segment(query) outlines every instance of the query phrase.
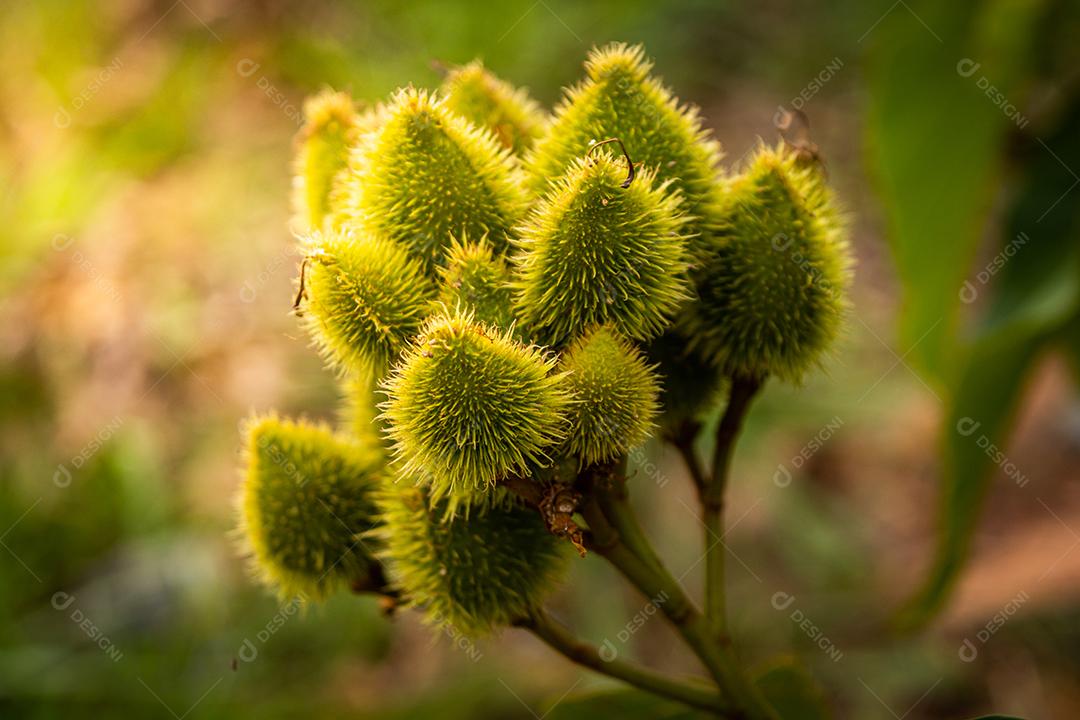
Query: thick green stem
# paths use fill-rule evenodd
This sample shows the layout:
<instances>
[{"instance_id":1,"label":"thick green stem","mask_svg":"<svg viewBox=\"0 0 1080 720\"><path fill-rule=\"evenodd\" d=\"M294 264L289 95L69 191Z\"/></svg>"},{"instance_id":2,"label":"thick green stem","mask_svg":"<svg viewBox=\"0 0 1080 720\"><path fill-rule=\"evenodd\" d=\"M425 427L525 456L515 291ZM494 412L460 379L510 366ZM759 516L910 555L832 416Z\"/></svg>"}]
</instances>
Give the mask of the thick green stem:
<instances>
[{"instance_id":1,"label":"thick green stem","mask_svg":"<svg viewBox=\"0 0 1080 720\"><path fill-rule=\"evenodd\" d=\"M711 476L707 481L701 494L705 532L706 562L706 616L715 636L722 643L730 642L727 629L724 578L725 572L726 546L723 540L724 532L724 496L727 487L735 441L742 427L749 406L762 384L759 379L737 377L732 379L729 401L717 428Z\"/></svg>"},{"instance_id":2,"label":"thick green stem","mask_svg":"<svg viewBox=\"0 0 1080 720\"><path fill-rule=\"evenodd\" d=\"M643 560L624 543L618 531L608 520L594 494L590 492L590 497L580 511L590 527L589 547L607 559L643 594L656 604L690 648L698 657L732 706L731 717L752 720L770 719L776 717L744 676L730 647L716 642L703 615L692 603L676 580L665 570Z\"/></svg>"},{"instance_id":3,"label":"thick green stem","mask_svg":"<svg viewBox=\"0 0 1080 720\"><path fill-rule=\"evenodd\" d=\"M714 690L658 674L637 665L606 656L598 648L575 637L566 627L554 620L541 609L536 609L528 618L518 621L517 625L527 629L552 648L572 661L583 666L660 696L675 700L697 708L729 718L739 717L728 713L730 708Z\"/></svg>"}]
</instances>

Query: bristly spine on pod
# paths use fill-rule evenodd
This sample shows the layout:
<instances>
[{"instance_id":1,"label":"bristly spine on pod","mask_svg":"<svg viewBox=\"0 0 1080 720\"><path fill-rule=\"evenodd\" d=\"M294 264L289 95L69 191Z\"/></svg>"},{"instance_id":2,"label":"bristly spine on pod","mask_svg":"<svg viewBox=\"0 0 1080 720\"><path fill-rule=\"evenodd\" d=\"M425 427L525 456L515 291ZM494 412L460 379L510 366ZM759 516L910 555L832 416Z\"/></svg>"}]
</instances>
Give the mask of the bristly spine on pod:
<instances>
[{"instance_id":1,"label":"bristly spine on pod","mask_svg":"<svg viewBox=\"0 0 1080 720\"><path fill-rule=\"evenodd\" d=\"M433 278L453 237L482 237L486 234L497 254L505 250L512 229L529 204L519 168L507 149L499 147L493 136L452 112L428 92L411 88L400 90L383 111L380 126L353 152L343 184L343 207L335 224L383 236L404 245Z\"/></svg>"},{"instance_id":2,"label":"bristly spine on pod","mask_svg":"<svg viewBox=\"0 0 1080 720\"><path fill-rule=\"evenodd\" d=\"M670 180L685 198L684 209L691 219L686 233L693 236L703 235L711 223L713 192L721 157L720 146L703 127L699 112L695 107L682 105L666 86L650 74L652 67L641 46L612 43L591 51L585 64L586 78L566 92L547 131L524 160L533 190L541 194L557 182L597 139L609 137L620 137L633 159L656 172L659 181ZM697 240L692 242L690 250L694 254Z\"/></svg>"},{"instance_id":3,"label":"bristly spine on pod","mask_svg":"<svg viewBox=\"0 0 1080 720\"><path fill-rule=\"evenodd\" d=\"M744 170L722 193L722 230L709 240L706 256L694 278L699 298L681 318L679 330L691 348L701 352L728 377L763 378L769 375L797 382L836 338L846 310L851 260L843 226L830 193L817 169L800 164L795 154L781 146L774 149L762 145Z\"/></svg>"},{"instance_id":4,"label":"bristly spine on pod","mask_svg":"<svg viewBox=\"0 0 1080 720\"><path fill-rule=\"evenodd\" d=\"M405 605L420 609L427 624L449 628L468 637L479 637L528 615L556 588L566 563L565 543L549 532L538 512L517 502L494 504L474 508L467 514L452 515L445 502L431 504L428 490L416 486L405 474L396 484L386 483L377 496L382 524L375 534L391 583L400 590Z\"/></svg>"},{"instance_id":5,"label":"bristly spine on pod","mask_svg":"<svg viewBox=\"0 0 1080 720\"><path fill-rule=\"evenodd\" d=\"M518 343L506 332L476 323L470 314L457 311L432 317L384 384L388 399L382 406L402 474L427 483L436 502L447 497L451 513L458 504L471 505L490 495L499 479L510 474L528 475L532 466L547 463L546 449L564 439L565 413L569 400L562 373L553 372L555 360L535 348Z\"/></svg>"},{"instance_id":6,"label":"bristly spine on pod","mask_svg":"<svg viewBox=\"0 0 1080 720\"><path fill-rule=\"evenodd\" d=\"M686 218L680 211L680 195L672 192L670 182L656 183L654 171L629 172L622 159L616 160L604 149L592 156L579 158L526 219L519 232L515 287L518 316L540 341L552 345L565 344L593 324L611 323L624 335L633 339L647 339L662 332L679 306L688 299L684 229Z\"/></svg>"},{"instance_id":7,"label":"bristly spine on pod","mask_svg":"<svg viewBox=\"0 0 1080 720\"><path fill-rule=\"evenodd\" d=\"M319 601L334 591L366 579L377 564L368 552L372 542L361 539L378 522L373 494L380 477L379 454L333 435L326 427L269 416L251 419L246 428L246 468L239 495L240 527L257 576L284 597L296 596Z\"/></svg>"},{"instance_id":8,"label":"bristly spine on pod","mask_svg":"<svg viewBox=\"0 0 1080 720\"><path fill-rule=\"evenodd\" d=\"M297 229L303 232L322 230L325 218L331 213L331 191L337 177L346 166L350 149L356 145L364 124L351 97L346 93L327 89L305 100L304 107L305 124L297 138L297 151L294 163L294 182L293 203Z\"/></svg>"},{"instance_id":9,"label":"bristly spine on pod","mask_svg":"<svg viewBox=\"0 0 1080 720\"><path fill-rule=\"evenodd\" d=\"M562 359L561 366L567 373L567 384L575 401L569 410L570 430L566 447L586 465L601 463L617 458L645 441L651 433L659 407L658 399L659 387L654 369L647 365L639 350L608 327L596 327L570 345Z\"/></svg>"},{"instance_id":10,"label":"bristly spine on pod","mask_svg":"<svg viewBox=\"0 0 1080 720\"><path fill-rule=\"evenodd\" d=\"M307 243L306 256L301 268L301 289L296 301L309 329L326 358L340 369L381 376L404 349L410 339L421 327L435 293L435 286L424 274L419 264L398 243L370 234L353 235L333 231L313 236Z\"/></svg>"},{"instance_id":11,"label":"bristly spine on pod","mask_svg":"<svg viewBox=\"0 0 1080 720\"><path fill-rule=\"evenodd\" d=\"M514 87L485 69L481 61L475 60L467 65L450 69L439 91L447 108L479 127L489 129L502 145L518 155L530 148L543 132L547 122L546 114L525 90Z\"/></svg>"},{"instance_id":12,"label":"bristly spine on pod","mask_svg":"<svg viewBox=\"0 0 1080 720\"><path fill-rule=\"evenodd\" d=\"M485 239L475 242L454 239L447 253L446 267L440 269L442 285L439 301L446 308L461 308L472 313L476 322L508 330L514 322L510 272L503 258L495 255Z\"/></svg>"}]
</instances>

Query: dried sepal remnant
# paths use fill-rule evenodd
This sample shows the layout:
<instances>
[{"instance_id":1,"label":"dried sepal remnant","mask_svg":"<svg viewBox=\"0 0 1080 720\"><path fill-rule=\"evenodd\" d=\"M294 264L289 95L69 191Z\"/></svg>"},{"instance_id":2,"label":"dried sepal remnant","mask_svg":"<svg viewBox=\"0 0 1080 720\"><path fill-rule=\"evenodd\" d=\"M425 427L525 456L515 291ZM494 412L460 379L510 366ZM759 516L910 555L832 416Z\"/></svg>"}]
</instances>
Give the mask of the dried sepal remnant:
<instances>
[{"instance_id":1,"label":"dried sepal remnant","mask_svg":"<svg viewBox=\"0 0 1080 720\"><path fill-rule=\"evenodd\" d=\"M377 498L383 525L375 533L380 546L379 557L385 563L391 583L400 590L406 605L419 609L430 624L449 627L469 637L481 636L525 616L555 589L565 565L567 543L549 532L537 511L510 500L473 507L468 514L451 515L445 502L432 502L429 491L412 483L406 474L396 483L386 483Z\"/></svg>"},{"instance_id":2,"label":"dried sepal remnant","mask_svg":"<svg viewBox=\"0 0 1080 720\"><path fill-rule=\"evenodd\" d=\"M546 450L565 436L565 410L570 401L561 374L554 371L555 360L536 348L517 343L508 333L476 323L470 314L456 312L432 317L384 385L389 399L382 407L403 473L427 483L435 501L448 497L452 511L458 503L470 504L490 494L499 478L511 473L528 475L533 466L547 462Z\"/></svg>"},{"instance_id":3,"label":"dried sepal remnant","mask_svg":"<svg viewBox=\"0 0 1080 720\"><path fill-rule=\"evenodd\" d=\"M425 275L420 265L399 244L375 235L332 232L313 237L307 244L302 276L303 288L300 308L309 329L323 353L333 365L342 369L381 376L397 358L423 323L435 294L435 286Z\"/></svg>"},{"instance_id":4,"label":"dried sepal remnant","mask_svg":"<svg viewBox=\"0 0 1080 720\"><path fill-rule=\"evenodd\" d=\"M623 189L627 171L621 156L617 159L604 149L587 158L579 158L523 223L518 242L516 290L518 314L538 341L553 345L565 344L593 324L611 323L626 337L645 340L662 332L681 303L688 300L684 229L686 217L680 212L680 195L670 192L670 183L658 183L652 170L643 170Z\"/></svg>"},{"instance_id":5,"label":"dried sepal remnant","mask_svg":"<svg viewBox=\"0 0 1080 720\"><path fill-rule=\"evenodd\" d=\"M652 63L646 58L642 47L613 43L591 51L585 64L586 78L566 92L565 98L556 109L549 129L524 160L531 186L538 194L547 191L599 138L620 137L634 161L655 171L660 181L670 180L685 199L685 210L691 218L688 234L699 236L705 232L713 213L711 205L721 156L719 145L702 126L698 109L681 104L668 88L651 75Z\"/></svg>"},{"instance_id":6,"label":"dried sepal remnant","mask_svg":"<svg viewBox=\"0 0 1080 720\"><path fill-rule=\"evenodd\" d=\"M704 259L694 278L699 299L684 314L679 327L690 347L700 352L728 376L759 378L770 375L797 382L818 361L838 333L845 312L851 262L849 250L834 202L817 169L799 164L795 154L783 148L760 147L746 168L722 193L722 229L710 239Z\"/></svg>"},{"instance_id":7,"label":"dried sepal remnant","mask_svg":"<svg viewBox=\"0 0 1080 720\"><path fill-rule=\"evenodd\" d=\"M443 103L427 92L410 88L399 91L383 111L380 124L351 155L349 169L343 180L342 206L336 225L382 236L402 244L434 276L453 237L485 237L499 254L506 248L512 228L524 213L528 203L520 170L508 150L499 146L493 136L447 109Z\"/></svg>"},{"instance_id":8,"label":"dried sepal remnant","mask_svg":"<svg viewBox=\"0 0 1080 720\"><path fill-rule=\"evenodd\" d=\"M332 189L340 174L347 165L349 154L356 145L369 121L359 113L352 98L346 93L327 89L305 100L304 107L305 124L298 137L298 145L294 168L294 183L293 204L296 223L299 230L306 232L323 229L325 219L332 213Z\"/></svg>"},{"instance_id":9,"label":"dried sepal remnant","mask_svg":"<svg viewBox=\"0 0 1080 720\"><path fill-rule=\"evenodd\" d=\"M503 258L496 255L485 239L475 242L454 240L447 253L446 266L440 270L442 284L439 301L445 308L459 308L473 314L475 321L505 330L510 328L514 321L510 271Z\"/></svg>"},{"instance_id":10,"label":"dried sepal remnant","mask_svg":"<svg viewBox=\"0 0 1080 720\"><path fill-rule=\"evenodd\" d=\"M502 145L518 155L530 148L543 132L547 122L547 115L536 102L531 99L526 91L515 87L497 77L484 67L483 63L477 60L460 67L450 69L440 89L440 93L448 109L476 125L491 131Z\"/></svg>"},{"instance_id":11,"label":"dried sepal remnant","mask_svg":"<svg viewBox=\"0 0 1080 720\"><path fill-rule=\"evenodd\" d=\"M299 596L316 601L367 576L374 561L369 552L373 542L362 538L378 522L373 493L379 481L381 464L378 454L338 436L325 427L301 421L290 421L269 416L250 419L246 428L246 465L239 497L242 533L258 577L285 597Z\"/></svg>"},{"instance_id":12,"label":"dried sepal remnant","mask_svg":"<svg viewBox=\"0 0 1080 720\"><path fill-rule=\"evenodd\" d=\"M594 329L572 344L564 355L561 366L567 373L567 384L576 402L571 406L569 414L571 427L566 448L586 465L611 461L644 442L650 436L659 408L658 398L659 388L655 372L645 361L640 351L610 328L602 326Z\"/></svg>"}]
</instances>

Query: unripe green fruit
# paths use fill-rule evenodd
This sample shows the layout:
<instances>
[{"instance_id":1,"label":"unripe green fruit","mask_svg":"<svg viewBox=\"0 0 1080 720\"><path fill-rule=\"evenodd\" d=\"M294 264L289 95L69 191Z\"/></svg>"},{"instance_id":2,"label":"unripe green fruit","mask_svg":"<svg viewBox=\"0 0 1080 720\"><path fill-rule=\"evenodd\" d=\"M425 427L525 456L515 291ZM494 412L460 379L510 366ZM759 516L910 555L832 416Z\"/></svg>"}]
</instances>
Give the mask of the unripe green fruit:
<instances>
[{"instance_id":1,"label":"unripe green fruit","mask_svg":"<svg viewBox=\"0 0 1080 720\"><path fill-rule=\"evenodd\" d=\"M344 206L336 225L382 236L403 244L433 277L437 266L442 264L444 251L454 237L487 237L498 254L504 251L512 228L528 206L521 173L507 150L500 147L492 136L452 112L426 92L410 88L398 92L383 114L381 126L362 143L351 157L349 171L344 177Z\"/></svg>"},{"instance_id":2,"label":"unripe green fruit","mask_svg":"<svg viewBox=\"0 0 1080 720\"><path fill-rule=\"evenodd\" d=\"M525 165L530 175L530 187L536 192L546 192L589 148L591 143L610 137L620 137L634 161L655 170L661 181L671 180L685 199L684 208L692 220L685 231L692 236L703 235L712 216L711 204L721 155L719 146L702 127L698 109L688 106L681 106L670 90L649 74L653 66L645 57L642 47L614 43L592 50L585 64L586 78L567 92L564 100L556 109L548 131L525 158Z\"/></svg>"},{"instance_id":3,"label":"unripe green fruit","mask_svg":"<svg viewBox=\"0 0 1080 720\"><path fill-rule=\"evenodd\" d=\"M638 349L606 327L599 327L573 343L562 358L562 369L567 372L567 384L576 402L570 407L569 416L571 428L566 449L580 458L583 464L594 464L614 459L645 441L650 434L659 408L658 400L659 386L654 370L647 365Z\"/></svg>"},{"instance_id":4,"label":"unripe green fruit","mask_svg":"<svg viewBox=\"0 0 1080 720\"><path fill-rule=\"evenodd\" d=\"M538 512L519 503L497 503L473 508L468 514L450 515L444 502L430 506L427 490L413 485L405 475L396 485L388 483L378 499L383 524L377 533L381 549L378 557L385 563L391 582L402 591L406 604L422 610L426 621L436 626L448 627L473 638L528 615L556 586L564 566L566 543L548 532Z\"/></svg>"},{"instance_id":5,"label":"unripe green fruit","mask_svg":"<svg viewBox=\"0 0 1080 720\"><path fill-rule=\"evenodd\" d=\"M524 90L515 88L487 71L478 59L467 65L452 69L448 74L439 91L447 108L479 127L489 129L503 146L518 154L529 148L543 132L547 121L545 114L538 104L533 101Z\"/></svg>"},{"instance_id":6,"label":"unripe green fruit","mask_svg":"<svg viewBox=\"0 0 1080 720\"><path fill-rule=\"evenodd\" d=\"M476 322L493 326L503 330L509 329L513 323L512 300L509 270L501 257L494 256L490 246L484 241L474 243L454 241L448 252L446 268L441 268L442 288L439 300L445 308L458 308L472 313Z\"/></svg>"},{"instance_id":7,"label":"unripe green fruit","mask_svg":"<svg viewBox=\"0 0 1080 720\"><path fill-rule=\"evenodd\" d=\"M326 90L304 101L304 111L306 122L299 136L295 170L293 203L298 228L302 233L322 229L324 220L331 211L331 192L337 176L346 167L350 150L357 142L364 124L357 112L352 99L347 93Z\"/></svg>"},{"instance_id":8,"label":"unripe green fruit","mask_svg":"<svg viewBox=\"0 0 1080 720\"><path fill-rule=\"evenodd\" d=\"M761 147L743 174L733 179L722 195L722 230L709 240L708 252L694 278L699 298L680 319L680 330L692 348L697 349L726 375L761 378L771 374L795 382L814 364L837 335L846 307L845 294L849 279L850 254L830 196L815 168L801 166L791 151Z\"/></svg>"},{"instance_id":9,"label":"unripe green fruit","mask_svg":"<svg viewBox=\"0 0 1080 720\"><path fill-rule=\"evenodd\" d=\"M317 600L366 576L373 561L368 551L371 541L362 538L377 522L373 495L379 476L379 456L357 444L341 440L324 427L301 422L285 421L272 416L253 419L247 428L246 471L240 491L241 528L254 561L255 570L262 581L286 596L299 596Z\"/></svg>"},{"instance_id":10,"label":"unripe green fruit","mask_svg":"<svg viewBox=\"0 0 1080 720\"><path fill-rule=\"evenodd\" d=\"M511 474L529 474L532 465L545 463L544 449L562 439L565 428L564 415L569 400L561 374L551 373L555 361L534 348L517 343L507 334L476 323L465 313L432 317L385 384L389 400L383 406L403 474L428 483L435 501L449 496L452 511L458 502L470 504L490 494L498 478Z\"/></svg>"},{"instance_id":11,"label":"unripe green fruit","mask_svg":"<svg viewBox=\"0 0 1080 720\"><path fill-rule=\"evenodd\" d=\"M419 264L399 244L373 235L347 235L337 231L311 239L302 273L306 302L303 307L304 319L326 358L340 368L381 376L403 350L411 338L421 327L435 293L435 286L424 274Z\"/></svg>"},{"instance_id":12,"label":"unripe green fruit","mask_svg":"<svg viewBox=\"0 0 1080 720\"><path fill-rule=\"evenodd\" d=\"M640 171L627 188L621 187L627 175L626 164L602 151L592 158L579 158L522 226L517 258L517 307L523 322L544 343L555 345L565 343L592 325L611 322L621 334L634 339L646 339L661 333L680 304L689 297L687 290L684 227L686 217L680 214L679 195L670 193L668 183L657 184L652 171Z\"/></svg>"}]
</instances>

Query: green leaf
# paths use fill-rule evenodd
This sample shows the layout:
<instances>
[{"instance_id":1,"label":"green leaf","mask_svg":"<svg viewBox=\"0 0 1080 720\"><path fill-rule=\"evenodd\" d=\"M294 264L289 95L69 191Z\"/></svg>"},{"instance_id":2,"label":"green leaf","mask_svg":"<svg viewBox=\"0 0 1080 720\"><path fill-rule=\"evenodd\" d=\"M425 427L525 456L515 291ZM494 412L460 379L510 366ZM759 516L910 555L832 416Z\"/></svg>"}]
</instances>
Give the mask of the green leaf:
<instances>
[{"instance_id":1,"label":"green leaf","mask_svg":"<svg viewBox=\"0 0 1080 720\"><path fill-rule=\"evenodd\" d=\"M786 659L769 668L755 679L755 684L776 711L782 720L828 720L831 716L822 693L806 670L793 659Z\"/></svg>"},{"instance_id":2,"label":"green leaf","mask_svg":"<svg viewBox=\"0 0 1080 720\"><path fill-rule=\"evenodd\" d=\"M902 287L905 309L901 323L902 342L919 367L939 380L945 378L959 316L958 292L973 258L998 175L1004 134L1012 122L979 85L992 84L1009 103L1019 104L1017 85L1030 59L1029 44L1043 3L998 0L979 3L944 3L916 2L896 4L865 37L872 46L869 60L871 92L868 114L870 153L888 220L889 235Z\"/></svg>"},{"instance_id":3,"label":"green leaf","mask_svg":"<svg viewBox=\"0 0 1080 720\"><path fill-rule=\"evenodd\" d=\"M617 717L623 720L701 720L710 716L700 712L688 709L684 705L635 689L602 691L565 699L551 708L545 718L551 720L593 720L599 717Z\"/></svg>"},{"instance_id":4,"label":"green leaf","mask_svg":"<svg viewBox=\"0 0 1080 720\"><path fill-rule=\"evenodd\" d=\"M974 302L986 290L994 295L973 340L961 349L943 439L943 481L939 539L935 562L927 582L899 616L900 627L910 628L922 625L943 605L967 554L971 536L976 528L982 501L993 478L1003 474L1008 481L1026 484L1027 477L1011 463L1004 449L1025 378L1041 352L1057 338L1074 339L1076 332L1064 332L1080 306L1080 189L1069 167L1080 167L1080 95L1055 132L1045 140L1031 139L1030 163L1007 221L1001 250L964 285L963 299Z\"/></svg>"}]
</instances>

